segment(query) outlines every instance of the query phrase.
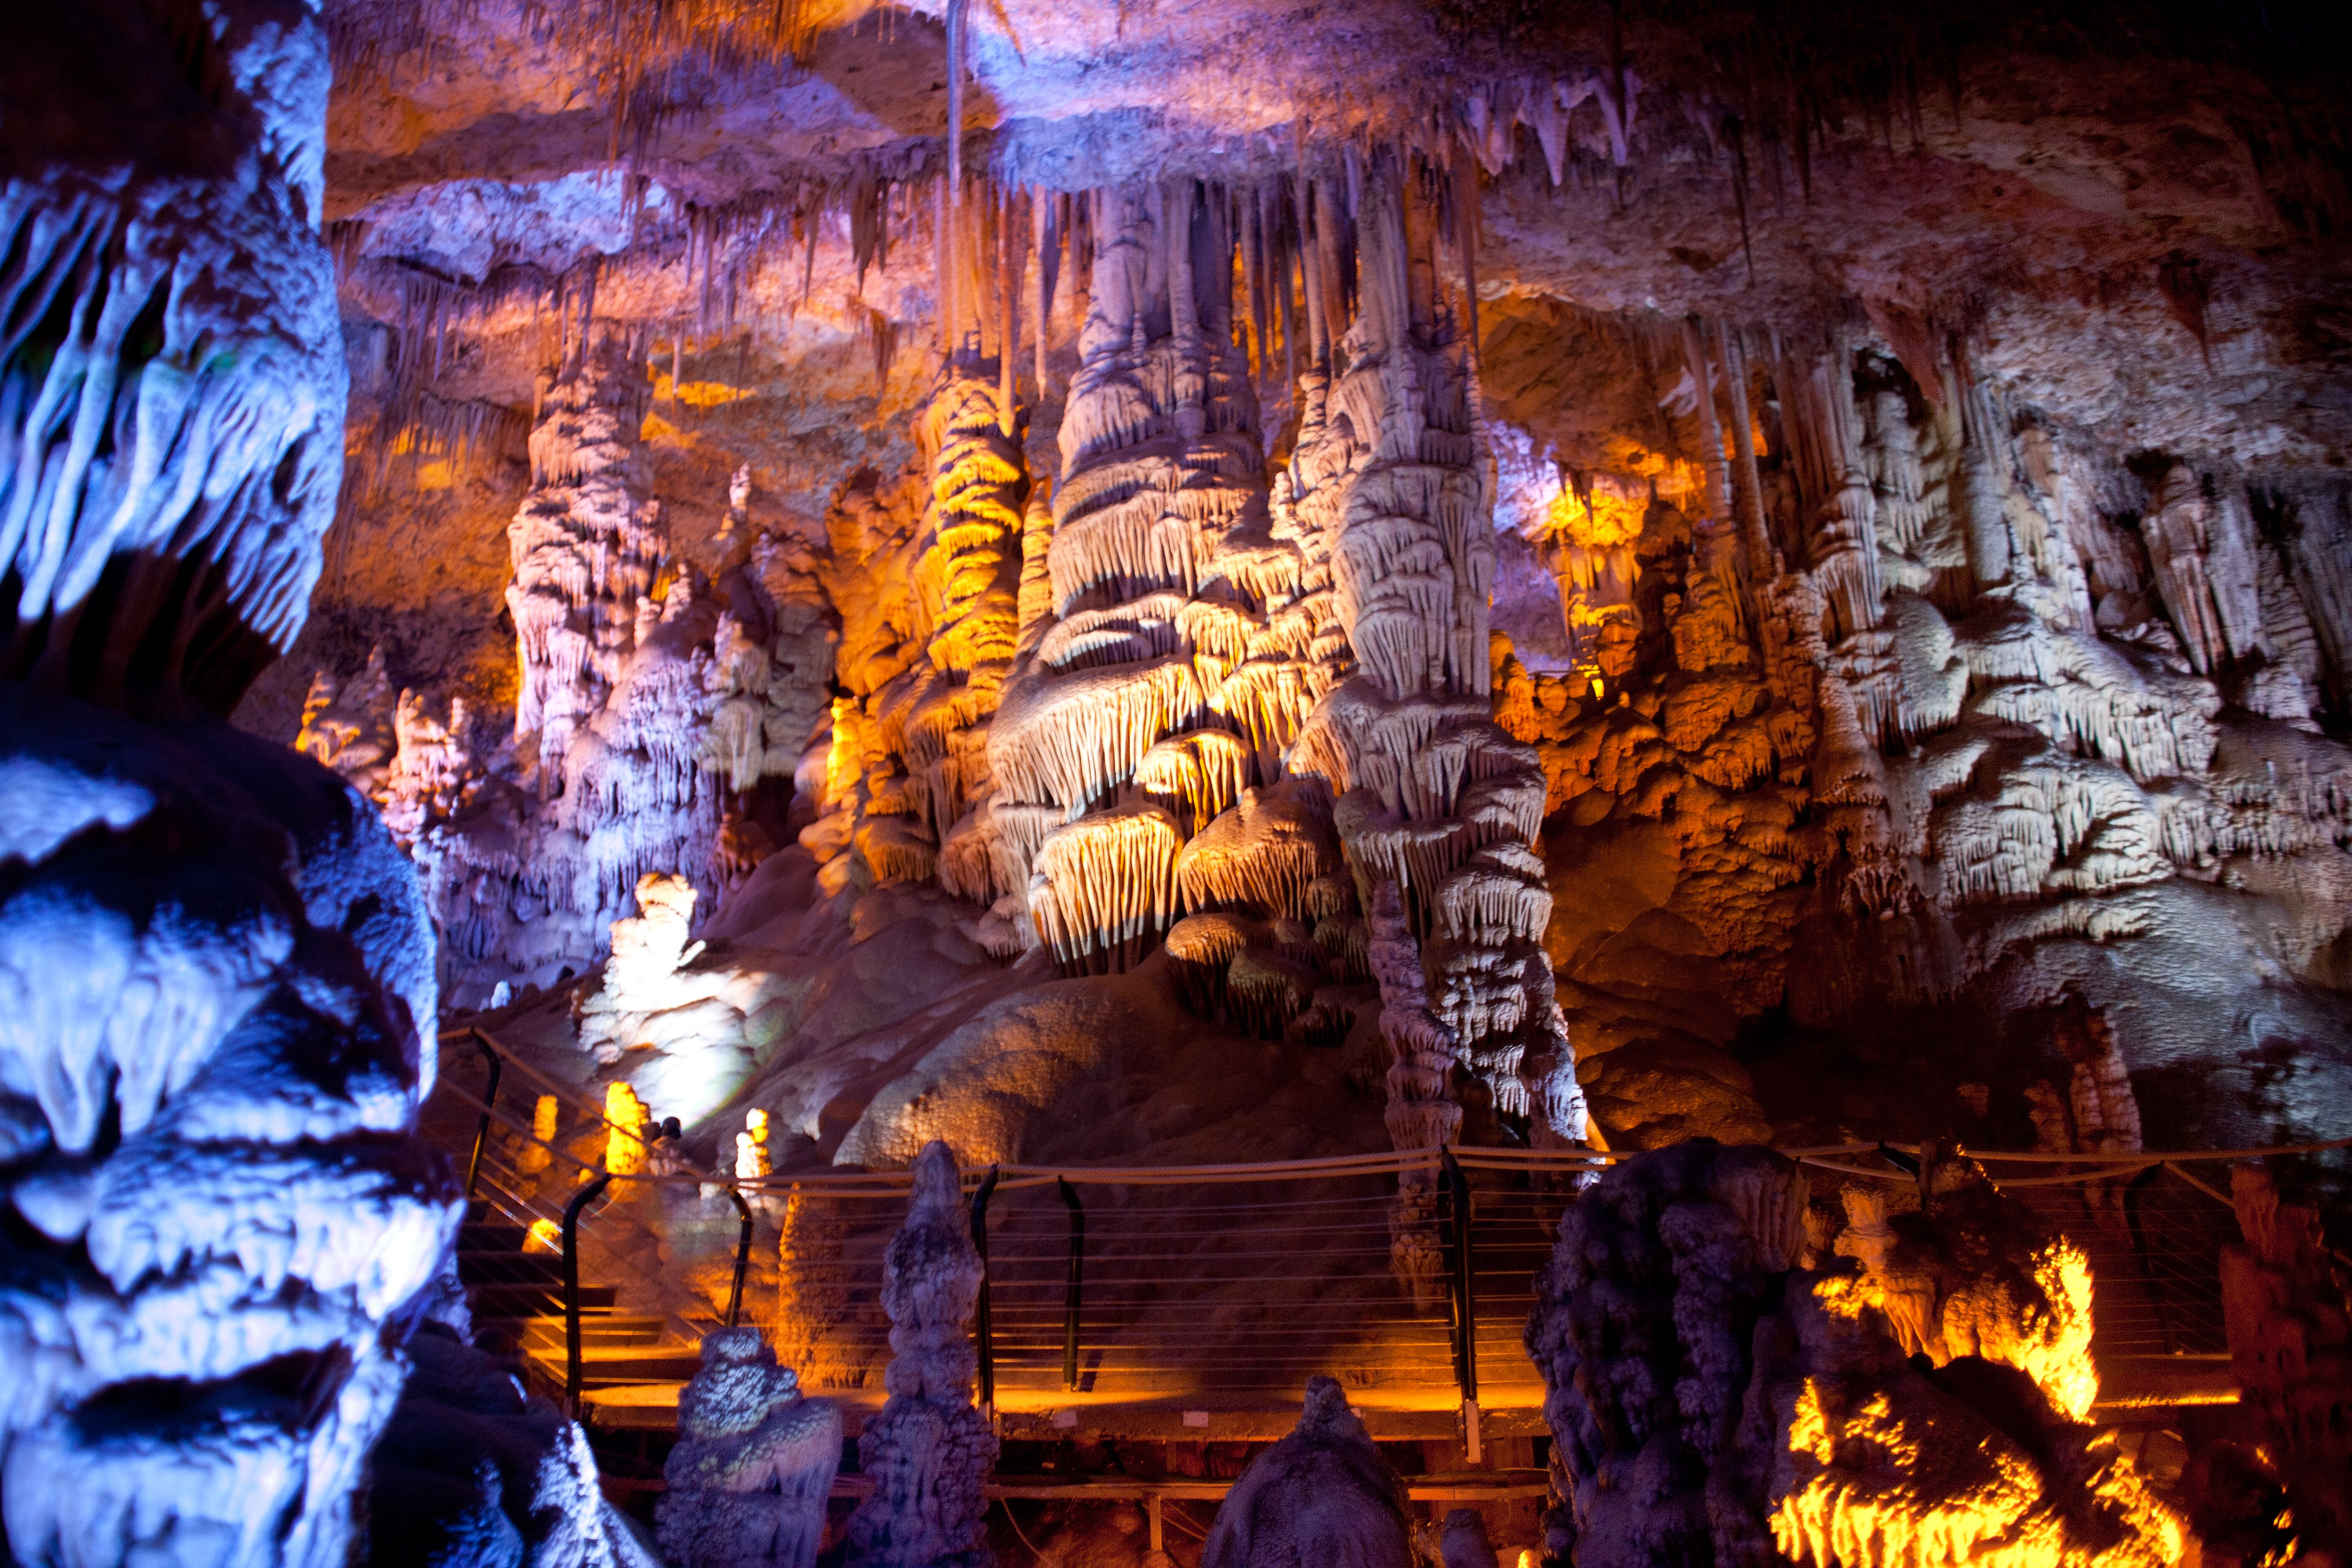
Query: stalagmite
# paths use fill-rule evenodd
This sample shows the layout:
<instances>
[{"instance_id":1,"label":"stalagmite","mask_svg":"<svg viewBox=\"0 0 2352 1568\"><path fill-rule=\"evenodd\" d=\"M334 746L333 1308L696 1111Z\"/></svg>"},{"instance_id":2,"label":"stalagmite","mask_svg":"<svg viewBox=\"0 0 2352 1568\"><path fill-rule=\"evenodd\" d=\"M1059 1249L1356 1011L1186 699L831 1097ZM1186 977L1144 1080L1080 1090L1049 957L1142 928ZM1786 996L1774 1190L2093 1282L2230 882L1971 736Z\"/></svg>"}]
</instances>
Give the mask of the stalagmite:
<instances>
[{"instance_id":1,"label":"stalagmite","mask_svg":"<svg viewBox=\"0 0 2352 1568\"><path fill-rule=\"evenodd\" d=\"M1329 1377L1310 1378L1301 1417L1294 1432L1255 1458L1221 1503L1202 1556L1203 1568L1279 1568L1307 1563L1345 1564L1351 1568L1411 1568L1416 1561L1412 1540L1412 1510L1402 1481L1368 1435L1339 1384Z\"/></svg>"},{"instance_id":2,"label":"stalagmite","mask_svg":"<svg viewBox=\"0 0 2352 1568\"><path fill-rule=\"evenodd\" d=\"M825 1508L842 1453L842 1423L838 1407L827 1400L803 1398L793 1370L780 1366L757 1327L719 1329L703 1336L701 1366L678 1394L678 1439L664 1465L667 1489L656 1505L657 1542L670 1568L812 1568L824 1531Z\"/></svg>"},{"instance_id":3,"label":"stalagmite","mask_svg":"<svg viewBox=\"0 0 2352 1568\"><path fill-rule=\"evenodd\" d=\"M866 1568L986 1568L993 1562L981 1521L989 1505L981 1489L996 1459L998 1441L972 1401L978 1359L967 1336L982 1276L952 1155L944 1143L933 1142L916 1159L909 1216L886 1252L882 1302L890 1318L893 1358L884 1377L888 1401L859 1437L860 1468L875 1486L847 1523L848 1562Z\"/></svg>"},{"instance_id":4,"label":"stalagmite","mask_svg":"<svg viewBox=\"0 0 2352 1568\"><path fill-rule=\"evenodd\" d=\"M1492 724L1488 626L1494 537L1464 368L1454 355L1431 348L1431 322L1415 316L1408 274L1404 191L1395 170L1376 168L1358 215L1361 314L1346 334L1347 373L1328 386L1309 385L1299 448L1276 496L1277 532L1302 541L1305 560L1330 562L1331 616L1360 668L1324 696L1294 746L1293 771L1320 773L1339 796L1334 823L1373 912L1372 966L1382 981L1383 1027L1400 1064L1391 1072L1391 1131L1401 1148L1447 1141L1459 1119L1432 1115L1448 1099L1447 1074L1457 1054L1491 1070L1495 1101L1519 1109L1532 1102L1515 1073L1528 1055L1516 1032L1533 1022L1547 1037L1541 1058L1556 1087L1560 1051L1547 1037L1557 1020L1548 964L1525 935L1535 906L1494 923L1482 911L1501 905L1459 883L1453 906L1459 923L1444 933L1454 955L1422 954L1446 879L1485 844L1534 839L1547 792L1535 755ZM1547 1092L1534 1102L1562 1120L1539 1131L1546 1139L1580 1142L1585 1131L1580 1099ZM1418 1279L1422 1245L1405 1239L1416 1217L1399 1218L1400 1267ZM1473 972L1507 973L1507 1001L1463 980ZM1448 969L1455 983L1438 988L1454 1020L1444 1024L1429 1012L1432 984ZM1428 1206L1409 1192L1400 1205Z\"/></svg>"},{"instance_id":5,"label":"stalagmite","mask_svg":"<svg viewBox=\"0 0 2352 1568\"><path fill-rule=\"evenodd\" d=\"M394 731L395 700L385 669L381 645L373 648L362 672L347 682L339 682L322 669L315 674L305 701L294 748L339 773L363 795L382 799L397 742Z\"/></svg>"}]
</instances>

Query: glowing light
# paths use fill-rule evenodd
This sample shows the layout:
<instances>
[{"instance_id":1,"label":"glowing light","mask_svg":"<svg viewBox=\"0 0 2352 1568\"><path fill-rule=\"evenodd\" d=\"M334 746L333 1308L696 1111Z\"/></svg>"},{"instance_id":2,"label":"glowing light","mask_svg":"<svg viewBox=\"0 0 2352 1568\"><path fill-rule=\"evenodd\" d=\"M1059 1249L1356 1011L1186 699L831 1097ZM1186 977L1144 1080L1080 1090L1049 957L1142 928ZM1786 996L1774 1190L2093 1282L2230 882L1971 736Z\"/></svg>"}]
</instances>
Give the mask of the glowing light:
<instances>
[{"instance_id":1,"label":"glowing light","mask_svg":"<svg viewBox=\"0 0 2352 1568\"><path fill-rule=\"evenodd\" d=\"M739 388L717 382L704 381L676 382L667 374L656 374L654 393L656 401L679 404L698 409L722 406L758 395L753 389Z\"/></svg>"},{"instance_id":2,"label":"glowing light","mask_svg":"<svg viewBox=\"0 0 2352 1568\"><path fill-rule=\"evenodd\" d=\"M646 1169L647 1149L641 1134L652 1118L630 1084L616 1081L606 1086L604 1118L609 1124L604 1167L615 1175L635 1174Z\"/></svg>"},{"instance_id":3,"label":"glowing light","mask_svg":"<svg viewBox=\"0 0 2352 1568\"><path fill-rule=\"evenodd\" d=\"M525 1250L554 1251L559 1249L561 1238L560 1226L556 1220L542 1218L531 1222L525 1241Z\"/></svg>"}]
</instances>

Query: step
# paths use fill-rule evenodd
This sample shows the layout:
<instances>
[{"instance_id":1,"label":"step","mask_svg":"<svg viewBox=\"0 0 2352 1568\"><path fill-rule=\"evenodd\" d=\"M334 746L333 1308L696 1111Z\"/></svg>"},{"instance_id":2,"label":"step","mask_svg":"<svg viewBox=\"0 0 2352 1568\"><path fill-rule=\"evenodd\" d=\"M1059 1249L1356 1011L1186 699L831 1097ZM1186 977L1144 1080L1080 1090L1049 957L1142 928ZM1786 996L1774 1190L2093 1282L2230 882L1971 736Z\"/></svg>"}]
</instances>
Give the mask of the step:
<instances>
[{"instance_id":1,"label":"step","mask_svg":"<svg viewBox=\"0 0 2352 1568\"><path fill-rule=\"evenodd\" d=\"M660 1342L667 1320L652 1315L608 1315L583 1321L583 1342L608 1345L649 1345ZM527 1342L536 1347L551 1347L560 1350L564 1343L565 1329L560 1321L541 1319L529 1322L523 1331Z\"/></svg>"},{"instance_id":2,"label":"step","mask_svg":"<svg viewBox=\"0 0 2352 1568\"><path fill-rule=\"evenodd\" d=\"M469 1221L460 1226L456 1247L460 1253L478 1252L519 1253L523 1249L529 1232L526 1226L503 1223Z\"/></svg>"},{"instance_id":3,"label":"step","mask_svg":"<svg viewBox=\"0 0 2352 1568\"><path fill-rule=\"evenodd\" d=\"M467 1286L467 1295L470 1310L486 1318L513 1317L520 1318L561 1317L564 1311L561 1286L485 1282ZM608 1311L615 1305L619 1288L609 1285L582 1285L578 1294L583 1311Z\"/></svg>"},{"instance_id":4,"label":"step","mask_svg":"<svg viewBox=\"0 0 2352 1568\"><path fill-rule=\"evenodd\" d=\"M672 1346L583 1346L582 1358L583 1387L674 1381L690 1378L702 1365L698 1349ZM559 1382L565 1374L569 1360L563 1346L550 1349L528 1348L531 1359Z\"/></svg>"},{"instance_id":5,"label":"step","mask_svg":"<svg viewBox=\"0 0 2352 1568\"><path fill-rule=\"evenodd\" d=\"M541 1254L527 1254L515 1251L488 1252L459 1250L457 1259L459 1280L467 1284L562 1284L562 1264L561 1258Z\"/></svg>"}]
</instances>

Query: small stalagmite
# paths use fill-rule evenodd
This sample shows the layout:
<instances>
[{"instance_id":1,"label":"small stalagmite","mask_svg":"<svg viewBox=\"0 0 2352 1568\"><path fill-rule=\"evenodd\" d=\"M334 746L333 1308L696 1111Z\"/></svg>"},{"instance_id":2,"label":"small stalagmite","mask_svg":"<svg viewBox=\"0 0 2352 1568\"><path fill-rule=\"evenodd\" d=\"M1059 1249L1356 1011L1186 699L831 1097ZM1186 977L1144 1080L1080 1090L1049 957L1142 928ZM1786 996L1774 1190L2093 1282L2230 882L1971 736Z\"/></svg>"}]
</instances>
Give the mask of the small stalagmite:
<instances>
[{"instance_id":1,"label":"small stalagmite","mask_svg":"<svg viewBox=\"0 0 2352 1568\"><path fill-rule=\"evenodd\" d=\"M756 1327L719 1329L703 1336L701 1366L678 1395L678 1440L664 1464L667 1490L656 1508L657 1542L670 1568L812 1568L824 1535L826 1507L842 1452L842 1420L838 1407L829 1400L803 1398L794 1371L782 1366Z\"/></svg>"},{"instance_id":2,"label":"small stalagmite","mask_svg":"<svg viewBox=\"0 0 2352 1568\"><path fill-rule=\"evenodd\" d=\"M1303 1414L1294 1432L1253 1459L1221 1504L1203 1551L1202 1568L1295 1568L1301 1564L1330 1564L1337 1568L1412 1568L1416 1562L1412 1538L1412 1508L1403 1482L1373 1442L1336 1380L1319 1375L1308 1380Z\"/></svg>"}]
</instances>

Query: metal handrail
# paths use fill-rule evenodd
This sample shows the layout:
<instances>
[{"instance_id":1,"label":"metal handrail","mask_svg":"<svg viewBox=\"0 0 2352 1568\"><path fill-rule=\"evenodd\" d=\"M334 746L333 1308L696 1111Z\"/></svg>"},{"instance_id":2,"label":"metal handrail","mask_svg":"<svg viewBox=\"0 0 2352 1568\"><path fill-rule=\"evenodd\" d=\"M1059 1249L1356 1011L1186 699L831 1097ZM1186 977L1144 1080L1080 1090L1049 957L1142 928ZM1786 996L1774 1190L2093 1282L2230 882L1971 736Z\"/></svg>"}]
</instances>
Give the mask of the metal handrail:
<instances>
[{"instance_id":1,"label":"metal handrail","mask_svg":"<svg viewBox=\"0 0 2352 1568\"><path fill-rule=\"evenodd\" d=\"M738 1327L754 1229L753 1215L750 1205L739 1189L730 1185L726 1191L739 1211L740 1221L739 1243L726 1318L726 1326L730 1329Z\"/></svg>"},{"instance_id":2,"label":"metal handrail","mask_svg":"<svg viewBox=\"0 0 2352 1568\"><path fill-rule=\"evenodd\" d=\"M1448 1200L1443 1236L1453 1314L1454 1364L1456 1380L1465 1408L1476 1403L1475 1261L1472 1240L1475 1214L1472 1192L1464 1171L1450 1151L1442 1151L1442 1182Z\"/></svg>"},{"instance_id":3,"label":"metal handrail","mask_svg":"<svg viewBox=\"0 0 2352 1568\"><path fill-rule=\"evenodd\" d=\"M971 1203L971 1232L983 1270L976 1308L975 1320L979 1405L985 1410L993 1408L995 1374L986 1209L999 1181L999 1168L992 1165L974 1191Z\"/></svg>"},{"instance_id":4,"label":"metal handrail","mask_svg":"<svg viewBox=\"0 0 2352 1568\"><path fill-rule=\"evenodd\" d=\"M505 1060L484 1032L474 1029L473 1037L488 1065L488 1079L481 1113L468 1166L465 1194L469 1205L475 1197L481 1166L491 1126Z\"/></svg>"},{"instance_id":5,"label":"metal handrail","mask_svg":"<svg viewBox=\"0 0 2352 1568\"><path fill-rule=\"evenodd\" d=\"M585 1184L565 1206L561 1226L562 1265L566 1330L565 1410L568 1415L577 1420L583 1381L581 1310L577 1248L577 1226L583 1208L610 1185L616 1173L604 1169ZM682 1131L677 1118L667 1118L646 1140L648 1148L665 1139L676 1140Z\"/></svg>"},{"instance_id":6,"label":"metal handrail","mask_svg":"<svg viewBox=\"0 0 2352 1568\"><path fill-rule=\"evenodd\" d=\"M1064 1381L1066 1388L1075 1390L1078 1387L1078 1369L1084 1246L1086 1228L1085 1211L1074 1186L1066 1180L1056 1179L1059 1193L1069 1212L1069 1247L1065 1320Z\"/></svg>"}]
</instances>

